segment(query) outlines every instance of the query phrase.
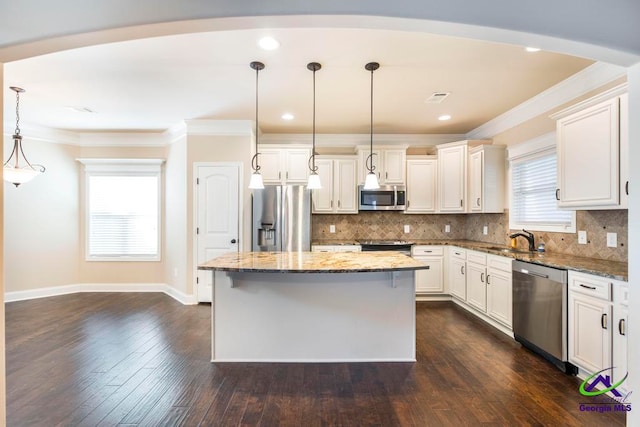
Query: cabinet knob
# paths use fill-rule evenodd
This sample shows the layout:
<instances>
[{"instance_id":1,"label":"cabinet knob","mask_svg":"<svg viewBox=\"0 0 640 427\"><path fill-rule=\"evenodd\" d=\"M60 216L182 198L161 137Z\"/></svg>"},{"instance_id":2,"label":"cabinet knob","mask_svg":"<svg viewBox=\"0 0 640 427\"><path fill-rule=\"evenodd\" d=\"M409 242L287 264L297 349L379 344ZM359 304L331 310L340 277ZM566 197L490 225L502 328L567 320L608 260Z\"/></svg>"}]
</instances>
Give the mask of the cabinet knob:
<instances>
[{"instance_id":1,"label":"cabinet knob","mask_svg":"<svg viewBox=\"0 0 640 427\"><path fill-rule=\"evenodd\" d=\"M477 200L477 205L479 208L480 204L480 197L478 197Z\"/></svg>"},{"instance_id":2,"label":"cabinet knob","mask_svg":"<svg viewBox=\"0 0 640 427\"><path fill-rule=\"evenodd\" d=\"M602 329L607 329L607 314L605 313L603 313L601 317L601 323Z\"/></svg>"},{"instance_id":3,"label":"cabinet knob","mask_svg":"<svg viewBox=\"0 0 640 427\"><path fill-rule=\"evenodd\" d=\"M490 283L490 275L488 274L486 278L486 284L489 285Z\"/></svg>"},{"instance_id":4,"label":"cabinet knob","mask_svg":"<svg viewBox=\"0 0 640 427\"><path fill-rule=\"evenodd\" d=\"M461 199L460 202L460 207L463 207L463 199Z\"/></svg>"},{"instance_id":5,"label":"cabinet knob","mask_svg":"<svg viewBox=\"0 0 640 427\"><path fill-rule=\"evenodd\" d=\"M461 274L464 275L464 266L461 266Z\"/></svg>"},{"instance_id":6,"label":"cabinet knob","mask_svg":"<svg viewBox=\"0 0 640 427\"><path fill-rule=\"evenodd\" d=\"M235 244L237 241L235 238L230 240L231 244Z\"/></svg>"},{"instance_id":7,"label":"cabinet knob","mask_svg":"<svg viewBox=\"0 0 640 427\"><path fill-rule=\"evenodd\" d=\"M480 280L483 284L485 282L484 279L484 273L481 273Z\"/></svg>"},{"instance_id":8,"label":"cabinet knob","mask_svg":"<svg viewBox=\"0 0 640 427\"><path fill-rule=\"evenodd\" d=\"M556 190L555 194L556 200L560 201L558 200L560 200L559 195L559 190L560 192L559 188L557 189Z\"/></svg>"},{"instance_id":9,"label":"cabinet knob","mask_svg":"<svg viewBox=\"0 0 640 427\"><path fill-rule=\"evenodd\" d=\"M625 186L625 191L626 195L629 195L629 181L626 181Z\"/></svg>"},{"instance_id":10,"label":"cabinet knob","mask_svg":"<svg viewBox=\"0 0 640 427\"><path fill-rule=\"evenodd\" d=\"M626 335L625 324L625 319L620 319L618 325L618 330L620 335L624 336Z\"/></svg>"}]
</instances>

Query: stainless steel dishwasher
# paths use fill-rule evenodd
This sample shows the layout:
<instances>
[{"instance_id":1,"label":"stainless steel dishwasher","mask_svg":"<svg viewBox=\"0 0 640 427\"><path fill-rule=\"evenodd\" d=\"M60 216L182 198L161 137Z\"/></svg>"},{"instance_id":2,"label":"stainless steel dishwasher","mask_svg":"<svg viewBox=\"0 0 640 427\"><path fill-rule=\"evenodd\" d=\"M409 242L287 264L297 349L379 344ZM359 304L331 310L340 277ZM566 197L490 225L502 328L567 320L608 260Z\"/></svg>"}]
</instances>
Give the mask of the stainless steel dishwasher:
<instances>
[{"instance_id":1,"label":"stainless steel dishwasher","mask_svg":"<svg viewBox=\"0 0 640 427\"><path fill-rule=\"evenodd\" d=\"M537 353L568 374L577 374L577 368L568 362L567 314L568 298L567 271L525 262L514 260L512 264L513 276L513 330L515 339L524 346Z\"/></svg>"}]
</instances>

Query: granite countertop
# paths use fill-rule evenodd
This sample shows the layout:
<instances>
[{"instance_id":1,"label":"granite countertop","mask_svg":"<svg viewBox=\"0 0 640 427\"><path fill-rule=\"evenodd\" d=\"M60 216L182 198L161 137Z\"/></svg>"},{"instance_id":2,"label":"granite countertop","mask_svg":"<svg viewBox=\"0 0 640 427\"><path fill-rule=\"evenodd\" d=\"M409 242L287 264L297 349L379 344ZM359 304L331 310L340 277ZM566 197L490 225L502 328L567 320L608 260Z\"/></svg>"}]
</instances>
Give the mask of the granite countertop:
<instances>
[{"instance_id":1,"label":"granite countertop","mask_svg":"<svg viewBox=\"0 0 640 427\"><path fill-rule=\"evenodd\" d=\"M410 257L394 251L380 251L382 252L332 253L300 252L237 252L225 254L198 266L199 270L209 270L239 272L267 272L290 273L346 273L406 271L430 268L421 262Z\"/></svg>"},{"instance_id":2,"label":"granite countertop","mask_svg":"<svg viewBox=\"0 0 640 427\"><path fill-rule=\"evenodd\" d=\"M443 239L421 240L417 240L407 239L416 245L429 245L440 246L445 245L454 246L511 258L527 262L563 269L567 269L624 281L628 281L628 263L623 262L576 256L568 254L549 252L540 253L517 250L512 250L507 246L491 243L466 240L447 240ZM318 241L313 244L329 244L322 241Z\"/></svg>"},{"instance_id":3,"label":"granite countertop","mask_svg":"<svg viewBox=\"0 0 640 427\"><path fill-rule=\"evenodd\" d=\"M319 245L319 246L326 245L337 246L356 245L360 245L360 243L356 241L352 240L323 240L321 241L316 241L312 242L312 246Z\"/></svg>"}]
</instances>

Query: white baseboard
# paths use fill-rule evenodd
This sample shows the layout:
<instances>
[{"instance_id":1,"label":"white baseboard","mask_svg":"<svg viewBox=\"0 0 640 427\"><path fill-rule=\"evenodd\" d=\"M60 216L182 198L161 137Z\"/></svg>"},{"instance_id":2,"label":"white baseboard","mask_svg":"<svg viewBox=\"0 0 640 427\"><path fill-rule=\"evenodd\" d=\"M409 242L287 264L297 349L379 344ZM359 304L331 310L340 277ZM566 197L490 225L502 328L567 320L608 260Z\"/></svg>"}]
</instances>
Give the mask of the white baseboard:
<instances>
[{"instance_id":1,"label":"white baseboard","mask_svg":"<svg viewBox=\"0 0 640 427\"><path fill-rule=\"evenodd\" d=\"M40 298L83 292L161 292L173 298L184 305L189 305L198 304L195 295L186 294L163 283L82 283L76 284L42 288L22 291L5 292L5 302L12 302Z\"/></svg>"}]
</instances>

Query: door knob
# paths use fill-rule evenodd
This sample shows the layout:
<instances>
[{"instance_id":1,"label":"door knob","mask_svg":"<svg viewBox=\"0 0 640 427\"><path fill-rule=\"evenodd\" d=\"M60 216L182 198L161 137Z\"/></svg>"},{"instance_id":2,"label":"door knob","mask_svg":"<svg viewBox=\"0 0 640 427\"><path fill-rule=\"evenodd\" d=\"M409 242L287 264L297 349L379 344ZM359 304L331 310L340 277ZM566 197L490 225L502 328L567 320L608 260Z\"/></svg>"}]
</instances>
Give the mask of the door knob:
<instances>
[{"instance_id":1,"label":"door knob","mask_svg":"<svg viewBox=\"0 0 640 427\"><path fill-rule=\"evenodd\" d=\"M236 242L236 239L232 239L231 242L233 244L237 243Z\"/></svg>"}]
</instances>

